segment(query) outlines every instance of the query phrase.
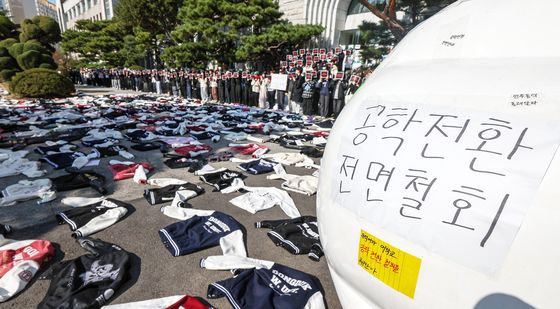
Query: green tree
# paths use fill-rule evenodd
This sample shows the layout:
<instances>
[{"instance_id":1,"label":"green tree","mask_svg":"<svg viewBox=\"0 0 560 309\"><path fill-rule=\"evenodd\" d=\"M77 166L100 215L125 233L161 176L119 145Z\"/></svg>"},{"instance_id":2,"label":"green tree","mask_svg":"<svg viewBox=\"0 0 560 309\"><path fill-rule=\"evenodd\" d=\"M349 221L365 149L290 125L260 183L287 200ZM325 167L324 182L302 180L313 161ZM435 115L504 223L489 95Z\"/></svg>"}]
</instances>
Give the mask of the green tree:
<instances>
[{"instance_id":1,"label":"green tree","mask_svg":"<svg viewBox=\"0 0 560 309\"><path fill-rule=\"evenodd\" d=\"M256 61L266 61L272 63L277 63L284 58L287 53L297 49L310 39L319 35L323 32L324 28L319 25L294 25L286 21L280 21L260 33L243 36L241 38L239 47L235 52L236 60L241 61L253 60Z\"/></svg>"},{"instance_id":2,"label":"green tree","mask_svg":"<svg viewBox=\"0 0 560 309\"><path fill-rule=\"evenodd\" d=\"M281 20L282 14L279 9L277 2L272 0L187 0L179 11L180 24L172 33L172 38L178 44L165 49L162 58L168 63L174 66L204 67L209 61L215 61L221 64L230 64L237 61L242 61L254 57L261 59L279 53L282 49L297 45L321 32L318 26L294 26L285 21Z\"/></svg>"},{"instance_id":3,"label":"green tree","mask_svg":"<svg viewBox=\"0 0 560 309\"><path fill-rule=\"evenodd\" d=\"M46 16L35 16L31 19L25 19L21 24L21 33L19 34L19 38L20 42L24 43L30 41L39 42L50 50L54 52L54 45L61 41L61 33L60 28L56 20L50 17Z\"/></svg>"},{"instance_id":4,"label":"green tree","mask_svg":"<svg viewBox=\"0 0 560 309\"><path fill-rule=\"evenodd\" d=\"M76 24L76 29L67 31L63 33L61 46L64 53L73 53L78 54L79 58L77 65L87 67L101 67L105 66L112 67L130 66L139 63L145 55L145 41L146 33L139 31L137 36L132 35L116 20L105 20L101 21L79 20Z\"/></svg>"},{"instance_id":5,"label":"green tree","mask_svg":"<svg viewBox=\"0 0 560 309\"><path fill-rule=\"evenodd\" d=\"M365 21L359 26L360 36L360 43L362 47L360 53L361 58L365 60L373 60L375 65L376 65L382 60L384 56L388 54L392 47L396 44L396 40L386 23L380 22L382 23L369 22Z\"/></svg>"},{"instance_id":6,"label":"green tree","mask_svg":"<svg viewBox=\"0 0 560 309\"><path fill-rule=\"evenodd\" d=\"M122 26L126 28L127 33L135 37L136 43L128 45L127 52L132 58L138 55L134 50L133 45L148 51L150 55L154 55L159 66L160 53L163 48L174 44L173 38L170 32L177 27L179 21L178 16L179 9L185 0L120 0L115 10L115 17Z\"/></svg>"},{"instance_id":7,"label":"green tree","mask_svg":"<svg viewBox=\"0 0 560 309\"><path fill-rule=\"evenodd\" d=\"M9 38L14 38L18 37L19 33L17 30L17 25L12 22L5 14L1 14L3 15L0 15L0 40L3 40Z\"/></svg>"}]
</instances>

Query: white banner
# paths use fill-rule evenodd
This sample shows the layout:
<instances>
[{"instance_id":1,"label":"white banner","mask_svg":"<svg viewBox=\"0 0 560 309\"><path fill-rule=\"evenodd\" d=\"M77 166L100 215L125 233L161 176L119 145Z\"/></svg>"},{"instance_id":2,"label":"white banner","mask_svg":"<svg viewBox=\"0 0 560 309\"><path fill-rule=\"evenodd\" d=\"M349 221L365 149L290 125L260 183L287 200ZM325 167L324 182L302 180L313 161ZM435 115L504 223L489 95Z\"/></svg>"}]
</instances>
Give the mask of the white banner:
<instances>
[{"instance_id":1,"label":"white banner","mask_svg":"<svg viewBox=\"0 0 560 309\"><path fill-rule=\"evenodd\" d=\"M459 109L418 105L386 106L374 104L363 104L355 119L347 122L353 126L346 129L337 159L339 173L331 180L336 190L331 194L335 202L367 219L375 226L399 235L436 253L447 257L464 265L486 273L494 273L502 263L519 229L558 146L560 127L558 123L521 119L496 113L482 113Z\"/></svg>"},{"instance_id":2,"label":"white banner","mask_svg":"<svg viewBox=\"0 0 560 309\"><path fill-rule=\"evenodd\" d=\"M287 74L271 74L271 83L270 88L277 90L287 91L286 90L287 88L288 76Z\"/></svg>"}]
</instances>

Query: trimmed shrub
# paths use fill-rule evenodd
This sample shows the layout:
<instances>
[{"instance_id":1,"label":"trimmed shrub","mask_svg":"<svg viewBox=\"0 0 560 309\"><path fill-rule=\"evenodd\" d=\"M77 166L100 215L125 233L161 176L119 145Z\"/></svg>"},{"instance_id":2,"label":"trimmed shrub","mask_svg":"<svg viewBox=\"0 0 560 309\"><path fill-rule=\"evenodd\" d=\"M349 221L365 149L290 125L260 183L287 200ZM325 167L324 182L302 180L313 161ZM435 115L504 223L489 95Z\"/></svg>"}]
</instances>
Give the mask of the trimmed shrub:
<instances>
[{"instance_id":1,"label":"trimmed shrub","mask_svg":"<svg viewBox=\"0 0 560 309\"><path fill-rule=\"evenodd\" d=\"M0 47L3 47L8 48L14 44L19 43L18 40L17 40L13 38L10 38L0 41Z\"/></svg>"},{"instance_id":2,"label":"trimmed shrub","mask_svg":"<svg viewBox=\"0 0 560 309\"><path fill-rule=\"evenodd\" d=\"M12 44L8 49L10 55L14 58L16 58L24 52L24 44L22 43L14 43L16 44Z\"/></svg>"},{"instance_id":3,"label":"trimmed shrub","mask_svg":"<svg viewBox=\"0 0 560 309\"><path fill-rule=\"evenodd\" d=\"M10 55L7 48L3 47L0 47L0 57L10 57Z\"/></svg>"},{"instance_id":4,"label":"trimmed shrub","mask_svg":"<svg viewBox=\"0 0 560 309\"><path fill-rule=\"evenodd\" d=\"M71 80L53 70L41 68L37 68L18 73L14 76L10 85L10 89L11 93L19 97L33 98L38 97L50 98L61 97L67 97L76 91Z\"/></svg>"},{"instance_id":5,"label":"trimmed shrub","mask_svg":"<svg viewBox=\"0 0 560 309\"><path fill-rule=\"evenodd\" d=\"M37 68L42 64L41 59L42 61L42 55L38 52L34 50L30 50L30 51L25 52L20 55L16 58L17 62L21 69L26 70L32 69L33 68Z\"/></svg>"},{"instance_id":6,"label":"trimmed shrub","mask_svg":"<svg viewBox=\"0 0 560 309\"><path fill-rule=\"evenodd\" d=\"M13 69L17 68L17 65L15 61L12 57L8 56L3 56L5 57L0 57L0 70L7 69Z\"/></svg>"},{"instance_id":7,"label":"trimmed shrub","mask_svg":"<svg viewBox=\"0 0 560 309\"><path fill-rule=\"evenodd\" d=\"M10 80L18 71L9 69L5 69L0 71L0 80L3 80L1 81L6 82Z\"/></svg>"},{"instance_id":8,"label":"trimmed shrub","mask_svg":"<svg viewBox=\"0 0 560 309\"><path fill-rule=\"evenodd\" d=\"M27 52L28 51L33 50L37 51L42 54L50 54L48 50L43 46L39 43L40 44L35 43L31 43L29 40L28 42L24 43L23 52Z\"/></svg>"}]
</instances>

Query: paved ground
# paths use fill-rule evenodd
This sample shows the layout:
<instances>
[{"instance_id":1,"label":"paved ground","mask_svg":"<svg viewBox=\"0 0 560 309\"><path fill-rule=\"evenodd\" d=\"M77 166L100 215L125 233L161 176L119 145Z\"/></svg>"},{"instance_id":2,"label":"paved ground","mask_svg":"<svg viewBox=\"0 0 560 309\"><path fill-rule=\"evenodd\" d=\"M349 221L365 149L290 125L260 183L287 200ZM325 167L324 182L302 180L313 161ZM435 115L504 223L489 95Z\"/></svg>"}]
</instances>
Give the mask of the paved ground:
<instances>
[{"instance_id":1,"label":"paved ground","mask_svg":"<svg viewBox=\"0 0 560 309\"><path fill-rule=\"evenodd\" d=\"M150 206L141 194L145 188L129 179L116 182L108 181L109 196L132 204L135 210L117 224L92 236L116 244L138 256L136 263L140 263L140 273L133 275L133 284L114 298L112 304L144 300L174 295L188 294L205 298L208 284L231 277L229 271L212 271L199 268L199 260L207 256L222 254L219 247L180 257L172 257L160 241L157 231L163 227L177 221L158 212L161 205ZM327 305L332 309L341 307L331 280L325 257L319 262L313 262L305 256L293 256L280 247L276 247L266 235L266 230L255 229L253 223L261 220L286 218L285 214L277 207L253 215L232 205L228 201L241 193L234 193L225 195L218 192L212 192L211 187L203 184L206 193L189 201L194 208L218 210L230 214L247 228L247 249L250 257L274 261L312 274L319 278L323 286ZM46 239L56 244L60 250L59 259L72 259L85 253L71 237L69 227L65 225L57 226L54 215L56 212L67 209L59 202L61 198L67 196L98 196L94 190L87 188L73 191L60 193L56 200L47 204L39 205L34 201L19 203L15 206L0 208L0 223L12 225L16 231L9 237L20 240L27 239ZM148 177L172 177L198 183L198 179L184 169L169 169L162 162L162 154L157 150L146 152L130 150L136 157L135 162L147 161L157 168ZM45 295L49 282L37 280L31 283L27 289L9 301L0 305L1 308L34 308ZM315 215L315 196L309 197L296 193L290 193L302 215ZM248 186L271 186L280 187L281 180L268 180L263 176L249 176L245 181ZM24 176L15 176L0 179L0 189L25 178ZM96 94L115 93L107 89L80 87L85 93ZM217 308L231 308L226 298L208 301ZM286 167L287 173L302 174L309 174L314 171L303 168ZM104 158L97 170L111 180L106 163L110 159ZM288 152L293 151L274 144L267 143L272 152ZM223 167L235 169L235 164L230 162L212 163L216 168ZM55 171L43 164L49 172L48 176L57 176L65 172ZM218 150L227 146L225 142L211 145ZM39 159L38 154L30 154L28 158ZM32 150L35 146L30 146L25 149Z\"/></svg>"}]
</instances>

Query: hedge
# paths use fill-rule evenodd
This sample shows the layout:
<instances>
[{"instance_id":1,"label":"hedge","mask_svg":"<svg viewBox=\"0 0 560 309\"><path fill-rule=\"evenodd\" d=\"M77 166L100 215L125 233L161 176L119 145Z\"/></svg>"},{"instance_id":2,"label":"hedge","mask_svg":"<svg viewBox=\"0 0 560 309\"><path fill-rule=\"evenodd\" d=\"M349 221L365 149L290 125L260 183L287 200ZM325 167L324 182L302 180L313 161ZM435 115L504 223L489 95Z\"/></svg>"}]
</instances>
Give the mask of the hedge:
<instances>
[{"instance_id":1,"label":"hedge","mask_svg":"<svg viewBox=\"0 0 560 309\"><path fill-rule=\"evenodd\" d=\"M41 97L44 98L50 98L67 97L71 95L76 91L71 80L58 73L57 71L43 68L36 68L17 73L12 79L10 86L10 92L18 97L31 98Z\"/></svg>"}]
</instances>

